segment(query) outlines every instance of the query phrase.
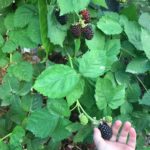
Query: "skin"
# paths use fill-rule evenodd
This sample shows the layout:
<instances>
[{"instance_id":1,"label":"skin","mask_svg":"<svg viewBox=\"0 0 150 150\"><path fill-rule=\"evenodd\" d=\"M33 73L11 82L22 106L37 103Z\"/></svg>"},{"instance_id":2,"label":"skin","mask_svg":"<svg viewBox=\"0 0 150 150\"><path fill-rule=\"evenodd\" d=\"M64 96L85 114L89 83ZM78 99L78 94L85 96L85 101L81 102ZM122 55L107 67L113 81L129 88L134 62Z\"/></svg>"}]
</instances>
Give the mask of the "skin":
<instances>
[{"instance_id":1,"label":"skin","mask_svg":"<svg viewBox=\"0 0 150 150\"><path fill-rule=\"evenodd\" d=\"M113 132L113 135L111 139L109 140L111 141L104 140L101 136L101 134L98 128L94 128L94 136L93 136L95 144L97 148L97 150L113 150L111 149L116 150L135 150L136 144L136 132L134 128L132 127L130 122L127 122L124 124L119 137L118 139L117 136L121 126L122 126L122 122L118 120L118 121L115 122L112 128ZM127 143L127 138L129 134L129 139Z\"/></svg>"}]
</instances>

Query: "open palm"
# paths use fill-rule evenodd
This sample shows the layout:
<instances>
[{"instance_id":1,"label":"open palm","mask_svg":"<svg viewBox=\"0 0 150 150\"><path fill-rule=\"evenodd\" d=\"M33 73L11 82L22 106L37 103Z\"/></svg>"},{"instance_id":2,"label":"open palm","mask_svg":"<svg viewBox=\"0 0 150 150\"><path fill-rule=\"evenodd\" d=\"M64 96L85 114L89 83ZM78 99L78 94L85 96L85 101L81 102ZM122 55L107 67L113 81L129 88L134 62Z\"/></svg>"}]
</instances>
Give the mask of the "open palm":
<instances>
[{"instance_id":1,"label":"open palm","mask_svg":"<svg viewBox=\"0 0 150 150\"><path fill-rule=\"evenodd\" d=\"M98 128L95 128L94 131L94 141L97 148L97 150L113 150L111 149L116 150L135 150L136 144L136 132L134 128L130 126L132 125L131 124L130 122L126 122L123 127L119 136L118 138L118 133L121 126L122 126L122 122L118 120L118 121L115 122L112 128L113 132L113 135L111 139L109 140L111 141L104 140L101 136L101 134ZM129 139L127 142L127 138L129 134Z\"/></svg>"}]
</instances>

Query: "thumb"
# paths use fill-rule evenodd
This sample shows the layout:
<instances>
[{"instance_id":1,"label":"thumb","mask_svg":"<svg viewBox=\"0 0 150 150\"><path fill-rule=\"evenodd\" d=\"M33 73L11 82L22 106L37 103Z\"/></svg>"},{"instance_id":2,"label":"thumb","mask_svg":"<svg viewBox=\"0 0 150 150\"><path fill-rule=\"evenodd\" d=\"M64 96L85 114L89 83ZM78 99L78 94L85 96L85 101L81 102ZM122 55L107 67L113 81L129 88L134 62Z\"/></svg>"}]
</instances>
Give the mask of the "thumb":
<instances>
[{"instance_id":1,"label":"thumb","mask_svg":"<svg viewBox=\"0 0 150 150\"><path fill-rule=\"evenodd\" d=\"M94 128L94 135L93 136L94 142L98 150L104 150L106 146L106 142L104 140L101 136L100 130L98 128Z\"/></svg>"}]
</instances>

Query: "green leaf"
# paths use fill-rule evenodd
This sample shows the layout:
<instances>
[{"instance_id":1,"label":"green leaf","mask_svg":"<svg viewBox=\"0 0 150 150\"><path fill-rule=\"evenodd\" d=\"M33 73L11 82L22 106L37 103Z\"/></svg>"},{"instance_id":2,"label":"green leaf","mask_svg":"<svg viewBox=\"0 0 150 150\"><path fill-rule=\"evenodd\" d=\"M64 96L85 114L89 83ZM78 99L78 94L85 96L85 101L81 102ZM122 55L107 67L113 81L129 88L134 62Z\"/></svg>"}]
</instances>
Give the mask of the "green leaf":
<instances>
[{"instance_id":1,"label":"green leaf","mask_svg":"<svg viewBox=\"0 0 150 150\"><path fill-rule=\"evenodd\" d=\"M141 37L143 49L145 52L146 56L150 59L150 46L149 42L150 36L150 32L147 30L142 28Z\"/></svg>"},{"instance_id":2,"label":"green leaf","mask_svg":"<svg viewBox=\"0 0 150 150\"><path fill-rule=\"evenodd\" d=\"M16 126L13 131L11 136L10 137L10 145L14 146L15 147L20 146L23 141L23 137L25 136L25 130L20 126Z\"/></svg>"},{"instance_id":3,"label":"green leaf","mask_svg":"<svg viewBox=\"0 0 150 150\"><path fill-rule=\"evenodd\" d=\"M133 109L133 108L132 104L126 101L120 108L120 110L121 114L125 114L124 115L132 113Z\"/></svg>"},{"instance_id":4,"label":"green leaf","mask_svg":"<svg viewBox=\"0 0 150 150\"><path fill-rule=\"evenodd\" d=\"M21 100L21 107L22 107L24 111L29 112L35 111L36 110L42 108L42 104L43 106L42 101L42 97L38 94L33 95L29 94L24 96L23 96Z\"/></svg>"},{"instance_id":5,"label":"green leaf","mask_svg":"<svg viewBox=\"0 0 150 150\"><path fill-rule=\"evenodd\" d=\"M66 96L67 100L68 106L72 106L70 105L74 104L74 102L78 100L80 98L84 91L84 87L85 83L84 80L80 80L74 89Z\"/></svg>"},{"instance_id":6,"label":"green leaf","mask_svg":"<svg viewBox=\"0 0 150 150\"><path fill-rule=\"evenodd\" d=\"M4 41L4 40L1 34L0 35L0 47L3 45Z\"/></svg>"},{"instance_id":7,"label":"green leaf","mask_svg":"<svg viewBox=\"0 0 150 150\"><path fill-rule=\"evenodd\" d=\"M9 150L9 148L7 144L5 144L2 140L0 143L0 149L3 150Z\"/></svg>"},{"instance_id":8,"label":"green leaf","mask_svg":"<svg viewBox=\"0 0 150 150\"><path fill-rule=\"evenodd\" d=\"M11 53L16 50L18 46L15 44L16 43L10 40L8 40L8 42L7 40L2 48L2 51L5 53Z\"/></svg>"},{"instance_id":9,"label":"green leaf","mask_svg":"<svg viewBox=\"0 0 150 150\"><path fill-rule=\"evenodd\" d=\"M139 104L150 106L150 90L148 90L144 95L140 101L139 99Z\"/></svg>"},{"instance_id":10,"label":"green leaf","mask_svg":"<svg viewBox=\"0 0 150 150\"><path fill-rule=\"evenodd\" d=\"M115 18L112 18L112 16L106 15L101 18L100 19L97 24L97 27L101 30L107 35L109 35L120 34L123 30L121 26Z\"/></svg>"},{"instance_id":11,"label":"green leaf","mask_svg":"<svg viewBox=\"0 0 150 150\"><path fill-rule=\"evenodd\" d=\"M93 3L97 5L99 5L103 7L107 8L107 5L105 0L92 0Z\"/></svg>"},{"instance_id":12,"label":"green leaf","mask_svg":"<svg viewBox=\"0 0 150 150\"><path fill-rule=\"evenodd\" d=\"M65 139L72 135L72 132L69 132L66 128L67 125L70 124L70 121L66 119L62 118L61 119L60 118L56 128L55 129L52 135L53 140L56 141L60 141Z\"/></svg>"},{"instance_id":13,"label":"green leaf","mask_svg":"<svg viewBox=\"0 0 150 150\"><path fill-rule=\"evenodd\" d=\"M146 12L145 12L141 14L139 20L139 24L150 32L149 19L150 21L150 14Z\"/></svg>"},{"instance_id":14,"label":"green leaf","mask_svg":"<svg viewBox=\"0 0 150 150\"><path fill-rule=\"evenodd\" d=\"M59 120L59 117L56 115L50 113L46 110L44 109L40 109L36 111L32 113L31 112L31 117L30 115L27 122L27 126L26 129L27 129L33 133L36 137L45 138L49 136L51 136L55 129Z\"/></svg>"},{"instance_id":15,"label":"green leaf","mask_svg":"<svg viewBox=\"0 0 150 150\"><path fill-rule=\"evenodd\" d=\"M26 29L16 29L18 30L14 30L10 32L9 31L9 36L10 40L14 42L16 45L21 47L22 48L33 48L37 47L37 43L36 45L35 43L31 41L30 37L28 37Z\"/></svg>"},{"instance_id":16,"label":"green leaf","mask_svg":"<svg viewBox=\"0 0 150 150\"><path fill-rule=\"evenodd\" d=\"M59 0L57 1L61 11L61 14L64 14L74 12L78 13L80 11L86 8L88 5L90 1L91 0L83 0L85 1L81 0L67 0L67 2L66 4L66 0Z\"/></svg>"},{"instance_id":17,"label":"green leaf","mask_svg":"<svg viewBox=\"0 0 150 150\"><path fill-rule=\"evenodd\" d=\"M2 9L9 6L13 1L14 0L0 0L0 9Z\"/></svg>"},{"instance_id":18,"label":"green leaf","mask_svg":"<svg viewBox=\"0 0 150 150\"><path fill-rule=\"evenodd\" d=\"M121 47L120 42L120 40L118 39L111 39L113 40L108 40L105 45L105 47L107 58L107 65L106 65L108 69L110 65L111 68L111 66L114 62L118 60L117 56L120 52Z\"/></svg>"},{"instance_id":19,"label":"green leaf","mask_svg":"<svg viewBox=\"0 0 150 150\"><path fill-rule=\"evenodd\" d=\"M96 83L96 88L95 93L96 91L95 95L96 103L98 107L100 110L104 109L108 106L113 109L116 109L124 103L125 95L125 87L121 85L114 87L113 86L111 81L107 79L104 78L104 79L99 78Z\"/></svg>"},{"instance_id":20,"label":"green leaf","mask_svg":"<svg viewBox=\"0 0 150 150\"><path fill-rule=\"evenodd\" d=\"M37 10L35 6L29 4L25 4L19 7L18 8L15 13L14 20L14 26L16 27L20 27L20 28L24 27L29 24L36 15L37 17Z\"/></svg>"},{"instance_id":21,"label":"green leaf","mask_svg":"<svg viewBox=\"0 0 150 150\"><path fill-rule=\"evenodd\" d=\"M75 135L73 140L76 144L78 142L83 142L86 137L92 132L92 128L89 126L84 126L84 127L80 129L76 135Z\"/></svg>"},{"instance_id":22,"label":"green leaf","mask_svg":"<svg viewBox=\"0 0 150 150\"><path fill-rule=\"evenodd\" d=\"M0 34L4 35L5 33L6 35L6 29L4 24L4 20L5 18L2 14L0 17L1 22L0 20ZM1 4L0 6L1 8Z\"/></svg>"},{"instance_id":23,"label":"green leaf","mask_svg":"<svg viewBox=\"0 0 150 150\"><path fill-rule=\"evenodd\" d=\"M33 69L31 64L27 62L21 62L15 65L12 65L12 69L11 67L13 75L20 80L29 81L31 81L33 72Z\"/></svg>"},{"instance_id":24,"label":"green leaf","mask_svg":"<svg viewBox=\"0 0 150 150\"><path fill-rule=\"evenodd\" d=\"M105 38L103 34L98 30L95 30L94 34L94 38L93 36L92 40L86 40L86 44L90 50L100 50L104 49L105 42Z\"/></svg>"},{"instance_id":25,"label":"green leaf","mask_svg":"<svg viewBox=\"0 0 150 150\"><path fill-rule=\"evenodd\" d=\"M79 81L79 75L75 72L76 71L68 66L62 65L55 65L51 67L49 67L45 70L42 73L37 79L35 83L34 87L37 91L50 98L61 98L69 94L70 91L76 86Z\"/></svg>"},{"instance_id":26,"label":"green leaf","mask_svg":"<svg viewBox=\"0 0 150 150\"><path fill-rule=\"evenodd\" d=\"M129 21L124 24L125 26L124 25L125 30L124 28L126 34L127 34L129 40L137 49L138 50L143 50L143 47L141 41L141 29L138 23L133 21Z\"/></svg>"},{"instance_id":27,"label":"green leaf","mask_svg":"<svg viewBox=\"0 0 150 150\"><path fill-rule=\"evenodd\" d=\"M67 102L63 99L49 99L47 104L47 108L50 113L54 113L60 115L60 116L69 117L71 113L68 106Z\"/></svg>"},{"instance_id":28,"label":"green leaf","mask_svg":"<svg viewBox=\"0 0 150 150\"><path fill-rule=\"evenodd\" d=\"M36 17L33 19L32 20L29 24L27 29L27 33L31 40L32 41L38 45L39 44L41 44L40 31L39 21L38 17Z\"/></svg>"},{"instance_id":29,"label":"green leaf","mask_svg":"<svg viewBox=\"0 0 150 150\"><path fill-rule=\"evenodd\" d=\"M48 28L47 11L47 1L45 0L38 0L38 4L39 16L40 30L41 34L41 38L42 44L45 49L48 55L48 52L53 50L53 46L48 37L47 38Z\"/></svg>"},{"instance_id":30,"label":"green leaf","mask_svg":"<svg viewBox=\"0 0 150 150\"><path fill-rule=\"evenodd\" d=\"M4 21L4 24L7 30L11 30L14 29L14 13L9 13L6 17Z\"/></svg>"},{"instance_id":31,"label":"green leaf","mask_svg":"<svg viewBox=\"0 0 150 150\"><path fill-rule=\"evenodd\" d=\"M97 51L91 50L93 51L89 51L85 53L82 57L82 58L79 59L79 70L81 74L85 77L95 78L99 76L104 74L106 65L106 56L105 51L99 50L100 51L96 50Z\"/></svg>"},{"instance_id":32,"label":"green leaf","mask_svg":"<svg viewBox=\"0 0 150 150\"><path fill-rule=\"evenodd\" d=\"M127 100L130 102L137 102L139 99L141 94L141 90L139 84L137 83L129 83L128 86L126 93Z\"/></svg>"},{"instance_id":33,"label":"green leaf","mask_svg":"<svg viewBox=\"0 0 150 150\"><path fill-rule=\"evenodd\" d=\"M59 24L57 20L56 21L56 17L54 17L54 11L53 13L54 8L53 7L49 7L48 10L48 17L47 15L48 19L48 36L50 40L53 44L57 44L61 46L62 47L63 47L63 43L65 39L65 38L67 35L67 31L68 27L67 25L63 25L63 26Z\"/></svg>"},{"instance_id":34,"label":"green leaf","mask_svg":"<svg viewBox=\"0 0 150 150\"><path fill-rule=\"evenodd\" d=\"M144 58L136 58L132 60L128 65L126 69L126 72L129 72L135 74L139 74L144 73L150 70L150 61L148 59Z\"/></svg>"}]
</instances>

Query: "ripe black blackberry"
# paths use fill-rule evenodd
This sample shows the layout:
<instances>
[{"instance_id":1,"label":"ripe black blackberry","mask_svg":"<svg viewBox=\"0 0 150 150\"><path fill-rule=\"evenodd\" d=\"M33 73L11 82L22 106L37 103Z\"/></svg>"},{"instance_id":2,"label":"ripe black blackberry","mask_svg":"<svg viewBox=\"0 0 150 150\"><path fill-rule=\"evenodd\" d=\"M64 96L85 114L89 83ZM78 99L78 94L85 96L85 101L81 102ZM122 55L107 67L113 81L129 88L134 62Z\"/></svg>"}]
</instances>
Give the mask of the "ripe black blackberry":
<instances>
[{"instance_id":1,"label":"ripe black blackberry","mask_svg":"<svg viewBox=\"0 0 150 150\"><path fill-rule=\"evenodd\" d=\"M91 20L89 11L85 9L86 10L82 10L80 13L82 17L82 19L83 19L85 23L90 23Z\"/></svg>"},{"instance_id":2,"label":"ripe black blackberry","mask_svg":"<svg viewBox=\"0 0 150 150\"><path fill-rule=\"evenodd\" d=\"M101 134L103 138L103 139L107 140L111 140L109 139L111 138L113 133L112 132L112 128L105 122L101 122L103 123L100 123L98 127L101 132Z\"/></svg>"},{"instance_id":3,"label":"ripe black blackberry","mask_svg":"<svg viewBox=\"0 0 150 150\"><path fill-rule=\"evenodd\" d=\"M65 25L66 24L68 19L67 15L60 15L60 10L56 9L55 11L55 15L57 20L61 25Z\"/></svg>"},{"instance_id":4,"label":"ripe black blackberry","mask_svg":"<svg viewBox=\"0 0 150 150\"><path fill-rule=\"evenodd\" d=\"M85 36L85 39L90 40L93 38L94 34L93 30L91 25L86 25L83 29L82 27L82 33L84 38Z\"/></svg>"},{"instance_id":5,"label":"ripe black blackberry","mask_svg":"<svg viewBox=\"0 0 150 150\"><path fill-rule=\"evenodd\" d=\"M81 25L79 24L74 24L76 25L72 25L70 31L71 29L71 32L74 38L79 38L81 35Z\"/></svg>"}]
</instances>

